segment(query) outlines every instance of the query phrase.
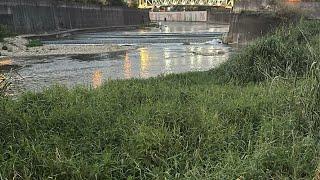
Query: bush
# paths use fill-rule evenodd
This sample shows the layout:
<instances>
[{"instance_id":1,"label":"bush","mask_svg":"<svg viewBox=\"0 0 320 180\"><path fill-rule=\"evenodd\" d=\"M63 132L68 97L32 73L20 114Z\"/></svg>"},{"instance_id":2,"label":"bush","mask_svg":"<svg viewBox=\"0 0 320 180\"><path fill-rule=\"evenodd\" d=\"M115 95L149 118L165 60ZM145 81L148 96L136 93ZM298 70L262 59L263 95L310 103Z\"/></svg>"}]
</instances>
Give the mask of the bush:
<instances>
[{"instance_id":1,"label":"bush","mask_svg":"<svg viewBox=\"0 0 320 180\"><path fill-rule=\"evenodd\" d=\"M25 46L30 47L36 47L43 46L43 44L40 40L36 39L31 39L33 40L29 40L28 44Z\"/></svg>"},{"instance_id":2,"label":"bush","mask_svg":"<svg viewBox=\"0 0 320 180\"><path fill-rule=\"evenodd\" d=\"M117 6L127 6L126 2L122 0L67 0L67 2L75 2L87 4L98 4L102 5Z\"/></svg>"}]
</instances>

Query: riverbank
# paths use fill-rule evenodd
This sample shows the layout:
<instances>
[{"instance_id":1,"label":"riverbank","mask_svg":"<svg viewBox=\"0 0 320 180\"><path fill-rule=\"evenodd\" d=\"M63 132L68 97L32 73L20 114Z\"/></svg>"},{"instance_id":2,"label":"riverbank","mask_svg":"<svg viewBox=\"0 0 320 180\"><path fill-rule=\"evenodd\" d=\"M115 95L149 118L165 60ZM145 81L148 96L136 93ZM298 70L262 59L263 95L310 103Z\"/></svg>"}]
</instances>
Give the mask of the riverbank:
<instances>
[{"instance_id":1,"label":"riverbank","mask_svg":"<svg viewBox=\"0 0 320 180\"><path fill-rule=\"evenodd\" d=\"M0 177L11 178L19 176L23 178L42 179L49 178L66 179L220 179L311 179L319 176L320 152L319 140L320 124L319 94L320 22L304 22L297 27L279 30L273 35L259 39L218 68L210 71L170 75L147 79L111 80L100 87L95 89L81 88L69 89L62 87L53 87L40 93L27 93L15 100L8 98L0 98L0 162Z\"/></svg>"},{"instance_id":2,"label":"riverbank","mask_svg":"<svg viewBox=\"0 0 320 180\"><path fill-rule=\"evenodd\" d=\"M64 55L70 55L93 54L100 54L121 51L125 51L137 48L133 46L123 46L107 44L96 44L80 45L74 44L76 45L70 45L56 44L48 45L46 44L41 46L35 47L28 47L29 40L20 36L16 36L18 37L6 38L4 39L4 43L0 44L1 47L5 46L7 50L2 50L0 51L2 55L10 57L32 57L41 56Z\"/></svg>"}]
</instances>

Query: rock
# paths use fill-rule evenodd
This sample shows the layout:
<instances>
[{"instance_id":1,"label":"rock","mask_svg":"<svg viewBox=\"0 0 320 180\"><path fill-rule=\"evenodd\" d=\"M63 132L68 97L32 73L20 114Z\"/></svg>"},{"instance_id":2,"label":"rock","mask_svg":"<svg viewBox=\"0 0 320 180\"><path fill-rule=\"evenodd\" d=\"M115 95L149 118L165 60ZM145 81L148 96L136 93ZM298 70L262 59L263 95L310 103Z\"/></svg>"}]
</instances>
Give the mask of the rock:
<instances>
[{"instance_id":1,"label":"rock","mask_svg":"<svg viewBox=\"0 0 320 180\"><path fill-rule=\"evenodd\" d=\"M8 50L8 47L4 45L3 47L2 45L2 50Z\"/></svg>"}]
</instances>

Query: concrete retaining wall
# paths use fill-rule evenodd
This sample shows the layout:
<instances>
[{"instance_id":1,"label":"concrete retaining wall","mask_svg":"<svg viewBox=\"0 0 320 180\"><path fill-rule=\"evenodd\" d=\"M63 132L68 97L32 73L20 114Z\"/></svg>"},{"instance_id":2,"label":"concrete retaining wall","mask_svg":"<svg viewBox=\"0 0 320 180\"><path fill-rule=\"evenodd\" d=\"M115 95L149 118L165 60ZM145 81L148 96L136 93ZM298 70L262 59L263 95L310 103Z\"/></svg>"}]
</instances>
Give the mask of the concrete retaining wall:
<instances>
[{"instance_id":1,"label":"concrete retaining wall","mask_svg":"<svg viewBox=\"0 0 320 180\"><path fill-rule=\"evenodd\" d=\"M233 14L232 20L230 24L229 32L227 37L226 42L231 43L245 44L255 39L273 31L282 24L285 23L279 18L271 15L260 13L262 14L256 13L257 14L236 13L237 14Z\"/></svg>"},{"instance_id":2,"label":"concrete retaining wall","mask_svg":"<svg viewBox=\"0 0 320 180\"><path fill-rule=\"evenodd\" d=\"M195 22L206 22L207 20L207 12L205 11L186 11L184 12L150 12L149 14L151 22L152 21L178 21Z\"/></svg>"},{"instance_id":3,"label":"concrete retaining wall","mask_svg":"<svg viewBox=\"0 0 320 180\"><path fill-rule=\"evenodd\" d=\"M210 10L212 11L208 11L208 16L207 21L208 23L221 24L230 24L230 23L232 16L232 12L228 10L224 11Z\"/></svg>"},{"instance_id":4,"label":"concrete retaining wall","mask_svg":"<svg viewBox=\"0 0 320 180\"><path fill-rule=\"evenodd\" d=\"M14 31L18 33L37 33L50 32L60 30L73 29L116 26L137 25L149 22L149 16L148 11L117 7L110 7L91 5L85 5L74 3L59 2L48 0L0 0L0 24L5 24Z\"/></svg>"},{"instance_id":5,"label":"concrete retaining wall","mask_svg":"<svg viewBox=\"0 0 320 180\"><path fill-rule=\"evenodd\" d=\"M233 8L234 13L235 12L248 11L259 11L264 10L267 6L269 0L240 0L236 2Z\"/></svg>"},{"instance_id":6,"label":"concrete retaining wall","mask_svg":"<svg viewBox=\"0 0 320 180\"><path fill-rule=\"evenodd\" d=\"M234 7L234 13L231 19L229 32L227 38L224 40L229 43L235 43L244 44L273 31L280 26L284 24L294 23L298 21L301 17L295 15L289 16L278 17L274 16L273 11L275 7L270 7L270 0L241 0L236 3ZM287 2L286 5L288 6L292 6L307 13L305 13L309 18L313 18L320 19L320 2Z\"/></svg>"}]
</instances>

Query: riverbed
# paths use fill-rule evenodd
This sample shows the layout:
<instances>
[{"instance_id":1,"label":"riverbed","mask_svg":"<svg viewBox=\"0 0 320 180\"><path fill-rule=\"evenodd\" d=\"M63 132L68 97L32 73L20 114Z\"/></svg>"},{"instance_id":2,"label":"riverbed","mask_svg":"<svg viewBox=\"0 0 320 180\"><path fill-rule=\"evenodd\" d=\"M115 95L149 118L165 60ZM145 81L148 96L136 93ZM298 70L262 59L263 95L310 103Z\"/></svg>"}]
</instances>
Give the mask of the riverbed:
<instances>
[{"instance_id":1,"label":"riverbed","mask_svg":"<svg viewBox=\"0 0 320 180\"><path fill-rule=\"evenodd\" d=\"M71 45L113 44L126 47L130 46L129 50L118 51L107 53L94 54L94 53L52 56L24 57L16 57L12 59L12 63L16 68L16 72L20 75L14 77L14 91L18 92L31 91L40 91L47 87L57 84L73 87L78 85L97 87L107 80L112 79L146 78L175 73L180 73L194 71L205 71L218 66L223 62L227 60L232 48L221 43L221 39L224 33L228 31L228 25L216 25L204 23L170 22L163 22L162 28L148 28L129 31L111 32L100 32L79 34L59 39L43 41L47 45L61 44L66 46Z\"/></svg>"}]
</instances>

